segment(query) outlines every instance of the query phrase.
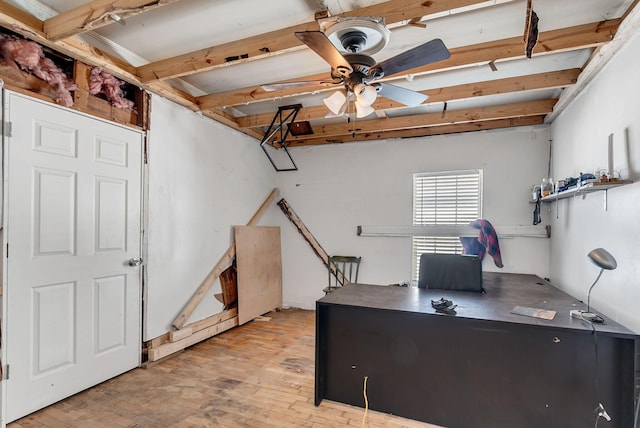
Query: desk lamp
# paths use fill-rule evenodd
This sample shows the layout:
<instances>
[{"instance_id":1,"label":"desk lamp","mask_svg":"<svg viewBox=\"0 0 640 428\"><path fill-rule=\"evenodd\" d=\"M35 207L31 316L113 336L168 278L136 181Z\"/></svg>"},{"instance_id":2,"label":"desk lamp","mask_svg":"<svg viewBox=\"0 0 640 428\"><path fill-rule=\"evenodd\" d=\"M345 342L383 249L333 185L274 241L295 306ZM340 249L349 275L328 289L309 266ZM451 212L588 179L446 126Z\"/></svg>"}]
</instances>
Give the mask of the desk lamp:
<instances>
[{"instance_id":1,"label":"desk lamp","mask_svg":"<svg viewBox=\"0 0 640 428\"><path fill-rule=\"evenodd\" d=\"M604 270L613 270L617 268L617 263L614 257L609 252L602 248L598 248L589 252L588 256L591 261L601 269L596 279L589 289L588 291L587 308L586 312L582 311L580 313L583 319L594 322L602 322L602 318L596 314L590 312L590 297L591 291L600 278Z\"/></svg>"}]
</instances>

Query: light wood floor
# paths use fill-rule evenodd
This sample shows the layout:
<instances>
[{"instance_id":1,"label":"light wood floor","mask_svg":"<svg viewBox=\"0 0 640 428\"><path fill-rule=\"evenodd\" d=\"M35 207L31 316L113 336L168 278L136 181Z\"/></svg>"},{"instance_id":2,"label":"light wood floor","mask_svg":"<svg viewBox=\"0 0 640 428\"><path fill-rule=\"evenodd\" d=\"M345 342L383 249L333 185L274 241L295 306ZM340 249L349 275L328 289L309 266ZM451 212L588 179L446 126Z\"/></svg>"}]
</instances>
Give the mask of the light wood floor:
<instances>
[{"instance_id":1,"label":"light wood floor","mask_svg":"<svg viewBox=\"0 0 640 428\"><path fill-rule=\"evenodd\" d=\"M35 427L253 427L257 428L362 426L364 409L324 400L319 407L314 407L314 352L315 312L289 309L268 314L270 321L253 321L209 339L149 368L136 369L10 424L8 428ZM430 425L376 412L368 411L365 427L435 427Z\"/></svg>"}]
</instances>

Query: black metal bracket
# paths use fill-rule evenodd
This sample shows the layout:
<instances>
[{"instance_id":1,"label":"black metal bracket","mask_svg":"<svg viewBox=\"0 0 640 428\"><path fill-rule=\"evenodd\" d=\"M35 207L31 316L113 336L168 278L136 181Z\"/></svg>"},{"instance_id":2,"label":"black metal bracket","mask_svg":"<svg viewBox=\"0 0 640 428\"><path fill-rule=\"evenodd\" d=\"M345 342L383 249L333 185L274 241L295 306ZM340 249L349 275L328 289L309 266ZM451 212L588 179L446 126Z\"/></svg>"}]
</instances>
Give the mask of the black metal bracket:
<instances>
[{"instance_id":1,"label":"black metal bracket","mask_svg":"<svg viewBox=\"0 0 640 428\"><path fill-rule=\"evenodd\" d=\"M302 106L301 104L294 104L296 105L281 106L275 114L273 119L262 140L260 145L266 155L277 172L290 171L296 171L298 169L290 153L287 148L286 139L290 132L291 124L294 122L297 115ZM265 145L279 131L279 140L273 142L279 145L287 155L293 167L280 169L276 164L265 147Z\"/></svg>"}]
</instances>

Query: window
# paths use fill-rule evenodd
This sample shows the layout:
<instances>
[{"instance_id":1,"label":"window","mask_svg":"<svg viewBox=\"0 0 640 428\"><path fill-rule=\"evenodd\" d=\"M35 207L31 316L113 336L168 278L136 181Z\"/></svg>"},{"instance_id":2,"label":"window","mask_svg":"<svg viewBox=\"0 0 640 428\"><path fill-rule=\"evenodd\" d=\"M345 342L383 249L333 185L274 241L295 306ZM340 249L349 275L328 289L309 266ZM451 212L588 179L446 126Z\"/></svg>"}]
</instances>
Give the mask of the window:
<instances>
[{"instance_id":1,"label":"window","mask_svg":"<svg viewBox=\"0 0 640 428\"><path fill-rule=\"evenodd\" d=\"M418 173L413 175L413 226L458 225L466 225L470 222L482 217L482 170L470 170L466 171L458 171L431 173ZM458 254L462 253L462 246L457 236L413 236L413 260L412 267L414 280L418 280L419 264L420 257L424 252Z\"/></svg>"}]
</instances>

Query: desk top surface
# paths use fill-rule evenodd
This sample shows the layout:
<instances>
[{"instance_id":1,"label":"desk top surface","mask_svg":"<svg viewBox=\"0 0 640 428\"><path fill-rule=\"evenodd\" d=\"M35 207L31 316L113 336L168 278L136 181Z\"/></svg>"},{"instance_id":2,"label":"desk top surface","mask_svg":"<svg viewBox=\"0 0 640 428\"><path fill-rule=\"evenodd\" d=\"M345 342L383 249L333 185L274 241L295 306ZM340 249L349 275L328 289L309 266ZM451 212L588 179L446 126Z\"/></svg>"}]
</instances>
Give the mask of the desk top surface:
<instances>
[{"instance_id":1,"label":"desk top surface","mask_svg":"<svg viewBox=\"0 0 640 428\"><path fill-rule=\"evenodd\" d=\"M383 286L359 284L352 284L342 287L318 300L318 304L340 305L429 314L436 316L454 316L460 318L466 318L568 329L590 331L591 327L587 322L571 318L569 313L571 309L586 310L586 305L535 275L483 272L483 283L486 293L467 292L438 289L421 289L413 287ZM604 324L595 324L596 331L631 338L640 339L636 334L625 327L603 316L605 320ZM552 320L526 316L510 313L517 306L556 311ZM431 300L439 300L442 296L456 304L456 316L437 313L431 306Z\"/></svg>"}]
</instances>

